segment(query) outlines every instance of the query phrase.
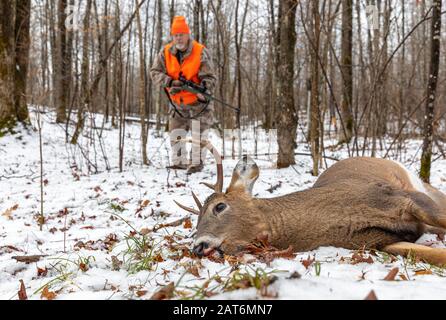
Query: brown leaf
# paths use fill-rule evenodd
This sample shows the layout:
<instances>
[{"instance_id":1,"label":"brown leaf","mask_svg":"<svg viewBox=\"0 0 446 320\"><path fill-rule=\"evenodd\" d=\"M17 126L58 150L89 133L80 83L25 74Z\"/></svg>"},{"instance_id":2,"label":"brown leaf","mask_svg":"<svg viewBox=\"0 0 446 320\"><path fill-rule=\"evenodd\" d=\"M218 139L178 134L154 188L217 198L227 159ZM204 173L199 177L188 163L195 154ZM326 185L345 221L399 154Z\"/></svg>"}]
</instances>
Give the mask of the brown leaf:
<instances>
[{"instance_id":1,"label":"brown leaf","mask_svg":"<svg viewBox=\"0 0 446 320\"><path fill-rule=\"evenodd\" d=\"M358 253L357 252L353 254L351 258L352 260L351 264L366 263L370 263L368 264L374 263L374 261L370 254L367 258L362 255L364 254Z\"/></svg>"},{"instance_id":2,"label":"brown leaf","mask_svg":"<svg viewBox=\"0 0 446 320\"><path fill-rule=\"evenodd\" d=\"M158 254L154 256L153 259L155 262L164 262L164 260L162 256L160 255L162 254Z\"/></svg>"},{"instance_id":3,"label":"brown leaf","mask_svg":"<svg viewBox=\"0 0 446 320\"><path fill-rule=\"evenodd\" d=\"M399 270L400 269L396 267L396 268L391 269L390 271L383 280L388 281L394 281L397 274L398 274Z\"/></svg>"},{"instance_id":4,"label":"brown leaf","mask_svg":"<svg viewBox=\"0 0 446 320\"><path fill-rule=\"evenodd\" d=\"M15 204L14 206L8 209L3 213L2 212L2 216L6 217L9 220L13 220L12 217L12 212L16 210L18 208L18 204Z\"/></svg>"},{"instance_id":5,"label":"brown leaf","mask_svg":"<svg viewBox=\"0 0 446 320\"><path fill-rule=\"evenodd\" d=\"M44 276L42 277L46 276L48 271L47 268L42 268L44 269L37 267L37 276Z\"/></svg>"},{"instance_id":6,"label":"brown leaf","mask_svg":"<svg viewBox=\"0 0 446 320\"><path fill-rule=\"evenodd\" d=\"M314 263L315 259L315 257L311 258L309 255L308 258L306 260L302 260L301 262L306 269L307 269Z\"/></svg>"},{"instance_id":7,"label":"brown leaf","mask_svg":"<svg viewBox=\"0 0 446 320\"><path fill-rule=\"evenodd\" d=\"M95 229L95 227L93 226L86 226L84 227L79 228L81 229Z\"/></svg>"},{"instance_id":8,"label":"brown leaf","mask_svg":"<svg viewBox=\"0 0 446 320\"><path fill-rule=\"evenodd\" d=\"M423 269L421 270L416 270L415 273L417 275L431 275L432 273L432 271L430 270L425 269L425 270Z\"/></svg>"},{"instance_id":9,"label":"brown leaf","mask_svg":"<svg viewBox=\"0 0 446 320\"><path fill-rule=\"evenodd\" d=\"M187 229L191 229L192 228L192 224L191 219L186 219L183 224L183 228Z\"/></svg>"},{"instance_id":10,"label":"brown leaf","mask_svg":"<svg viewBox=\"0 0 446 320\"><path fill-rule=\"evenodd\" d=\"M256 256L257 259L268 264L273 260L277 258L293 259L294 257L292 246L289 246L286 250L281 250L270 245L268 241L268 234L261 234L256 237L256 239L245 247L242 253L248 253Z\"/></svg>"},{"instance_id":11,"label":"brown leaf","mask_svg":"<svg viewBox=\"0 0 446 320\"><path fill-rule=\"evenodd\" d=\"M19 280L20 282L20 288L18 292L19 300L25 300L29 299L27 297L26 290L23 280Z\"/></svg>"},{"instance_id":12,"label":"brown leaf","mask_svg":"<svg viewBox=\"0 0 446 320\"><path fill-rule=\"evenodd\" d=\"M84 272L88 271L89 268L87 264L83 263L80 263L79 265L79 269Z\"/></svg>"},{"instance_id":13,"label":"brown leaf","mask_svg":"<svg viewBox=\"0 0 446 320\"><path fill-rule=\"evenodd\" d=\"M400 274L399 277L404 281L408 281L407 277L403 274Z\"/></svg>"},{"instance_id":14,"label":"brown leaf","mask_svg":"<svg viewBox=\"0 0 446 320\"><path fill-rule=\"evenodd\" d=\"M378 299L374 291L375 290L371 290L369 294L366 296L364 300L378 300Z\"/></svg>"},{"instance_id":15,"label":"brown leaf","mask_svg":"<svg viewBox=\"0 0 446 320\"><path fill-rule=\"evenodd\" d=\"M45 287L42 292L41 294L41 298L46 298L48 300L52 300L56 297L56 293L54 292L52 292L48 290L48 286L45 286Z\"/></svg>"},{"instance_id":16,"label":"brown leaf","mask_svg":"<svg viewBox=\"0 0 446 320\"><path fill-rule=\"evenodd\" d=\"M174 293L175 287L173 282L172 282L165 286L164 286L157 291L151 296L150 300L160 300L171 299L174 295Z\"/></svg>"},{"instance_id":17,"label":"brown leaf","mask_svg":"<svg viewBox=\"0 0 446 320\"><path fill-rule=\"evenodd\" d=\"M192 274L196 277L199 278L200 276L198 268L196 265L194 265L187 269L188 272Z\"/></svg>"},{"instance_id":18,"label":"brown leaf","mask_svg":"<svg viewBox=\"0 0 446 320\"><path fill-rule=\"evenodd\" d=\"M139 233L142 235L146 235L150 233L151 231L150 229L146 228L142 228Z\"/></svg>"},{"instance_id":19,"label":"brown leaf","mask_svg":"<svg viewBox=\"0 0 446 320\"><path fill-rule=\"evenodd\" d=\"M31 256L13 256L12 258L19 262L30 263L39 261L41 258L47 256L45 255L33 255Z\"/></svg>"},{"instance_id":20,"label":"brown leaf","mask_svg":"<svg viewBox=\"0 0 446 320\"><path fill-rule=\"evenodd\" d=\"M136 295L139 297L144 296L147 292L147 290L138 290L137 292L136 290Z\"/></svg>"}]
</instances>

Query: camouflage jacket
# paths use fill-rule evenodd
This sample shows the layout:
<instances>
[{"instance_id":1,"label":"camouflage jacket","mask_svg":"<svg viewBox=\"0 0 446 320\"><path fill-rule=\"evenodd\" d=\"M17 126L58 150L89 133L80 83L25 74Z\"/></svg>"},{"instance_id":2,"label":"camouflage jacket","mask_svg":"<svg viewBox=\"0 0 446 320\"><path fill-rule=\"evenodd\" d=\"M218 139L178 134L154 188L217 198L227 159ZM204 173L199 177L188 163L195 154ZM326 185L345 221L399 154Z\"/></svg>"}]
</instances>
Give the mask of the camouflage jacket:
<instances>
[{"instance_id":1,"label":"camouflage jacket","mask_svg":"<svg viewBox=\"0 0 446 320\"><path fill-rule=\"evenodd\" d=\"M165 62L164 45L162 49L159 53L155 58L154 62L151 68L150 73L152 79L154 83L163 87L167 87L172 79L167 73ZM216 81L216 77L213 68L211 57L208 49L204 48L202 52L201 59L201 64L198 76L201 82L205 79L207 88L212 92L215 87ZM183 59L191 54L192 48L192 40L190 40L187 50L183 54ZM170 51L175 57L177 54L177 50L175 46L171 46Z\"/></svg>"}]
</instances>

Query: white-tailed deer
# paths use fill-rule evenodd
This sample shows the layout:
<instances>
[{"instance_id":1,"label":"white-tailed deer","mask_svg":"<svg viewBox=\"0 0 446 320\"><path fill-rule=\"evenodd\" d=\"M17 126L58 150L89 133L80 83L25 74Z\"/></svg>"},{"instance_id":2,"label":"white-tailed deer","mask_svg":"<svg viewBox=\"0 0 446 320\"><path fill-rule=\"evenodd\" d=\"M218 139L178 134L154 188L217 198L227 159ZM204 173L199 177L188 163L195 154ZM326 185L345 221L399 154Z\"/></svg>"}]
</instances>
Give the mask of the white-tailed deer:
<instances>
[{"instance_id":1,"label":"white-tailed deer","mask_svg":"<svg viewBox=\"0 0 446 320\"><path fill-rule=\"evenodd\" d=\"M309 251L321 246L332 246L350 249L375 249L406 256L410 253L431 264L446 265L446 249L433 248L413 243L430 227L443 231L446 227L446 195L428 184L423 182L397 162L383 159L362 157L350 158L338 162L323 172L311 188L274 198L252 198L253 186L259 175L259 168L251 158L244 156L235 167L229 187L223 192L223 172L220 155L208 141L199 142L211 151L217 161L217 181L215 185L206 184L215 191L202 205L196 195L192 193L199 210L194 209L178 204L181 208L199 215L194 251L198 256L207 255L216 250L221 253L235 254L261 235L268 238L270 245L280 249L286 249L291 245L294 251ZM188 139L185 141L199 143Z\"/></svg>"}]
</instances>

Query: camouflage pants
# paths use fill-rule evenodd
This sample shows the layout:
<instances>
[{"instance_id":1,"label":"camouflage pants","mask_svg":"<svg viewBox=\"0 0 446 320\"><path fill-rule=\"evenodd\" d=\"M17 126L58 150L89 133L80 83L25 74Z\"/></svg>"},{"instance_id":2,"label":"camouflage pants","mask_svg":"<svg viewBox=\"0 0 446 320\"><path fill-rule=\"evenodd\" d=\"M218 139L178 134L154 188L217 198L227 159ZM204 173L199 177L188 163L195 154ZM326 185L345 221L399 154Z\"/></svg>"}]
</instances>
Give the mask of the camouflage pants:
<instances>
[{"instance_id":1,"label":"camouflage pants","mask_svg":"<svg viewBox=\"0 0 446 320\"><path fill-rule=\"evenodd\" d=\"M186 138L189 132L192 132L192 138L196 140L207 139L209 130L214 122L214 108L211 102L208 107L201 113L200 112L203 108L205 104L199 104L191 106L178 106L177 110L185 117L181 117L172 107L169 114L169 129L170 141L172 152L172 165L187 165L191 164L196 165L203 163L206 156L207 148L200 149L197 145L193 145L191 151L189 159L188 160L186 143L176 141L178 140ZM196 119L190 119L186 117L194 117L199 113L200 113Z\"/></svg>"}]
</instances>

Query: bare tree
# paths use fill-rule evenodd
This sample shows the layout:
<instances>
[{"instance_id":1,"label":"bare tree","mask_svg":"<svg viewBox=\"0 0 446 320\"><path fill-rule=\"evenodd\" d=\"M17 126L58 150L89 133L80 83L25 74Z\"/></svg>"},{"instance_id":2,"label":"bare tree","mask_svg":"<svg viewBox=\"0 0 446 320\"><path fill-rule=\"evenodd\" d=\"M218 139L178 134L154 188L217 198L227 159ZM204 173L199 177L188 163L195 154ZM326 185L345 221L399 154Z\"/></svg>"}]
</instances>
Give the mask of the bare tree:
<instances>
[{"instance_id":1,"label":"bare tree","mask_svg":"<svg viewBox=\"0 0 446 320\"><path fill-rule=\"evenodd\" d=\"M353 34L352 30L353 22L353 7L352 0L342 0L342 51L341 55L343 87L342 112L343 122L345 125L345 130L340 130L340 142L350 142L352 135L353 123L352 108L353 94L352 63L352 40Z\"/></svg>"},{"instance_id":2,"label":"bare tree","mask_svg":"<svg viewBox=\"0 0 446 320\"><path fill-rule=\"evenodd\" d=\"M431 43L430 66L427 91L427 98L425 112L424 133L423 150L421 158L420 178L425 182L429 184L432 152L433 132L434 109L437 92L437 85L440 61L440 48L441 26L441 0L433 0L432 3L433 9L431 27Z\"/></svg>"},{"instance_id":3,"label":"bare tree","mask_svg":"<svg viewBox=\"0 0 446 320\"><path fill-rule=\"evenodd\" d=\"M294 66L296 38L295 21L296 11L298 0L287 0L282 2L282 6L279 18L281 24L280 31L280 55L278 71L280 75L278 79L279 91L278 100L277 129L279 150L277 162L277 167L282 168L295 164L294 150L296 146L297 114L295 107L294 96Z\"/></svg>"}]
</instances>

